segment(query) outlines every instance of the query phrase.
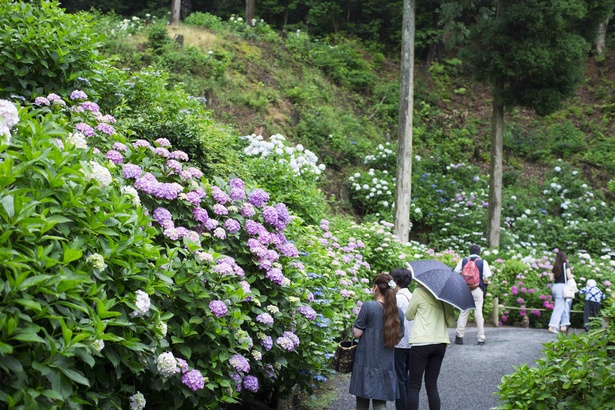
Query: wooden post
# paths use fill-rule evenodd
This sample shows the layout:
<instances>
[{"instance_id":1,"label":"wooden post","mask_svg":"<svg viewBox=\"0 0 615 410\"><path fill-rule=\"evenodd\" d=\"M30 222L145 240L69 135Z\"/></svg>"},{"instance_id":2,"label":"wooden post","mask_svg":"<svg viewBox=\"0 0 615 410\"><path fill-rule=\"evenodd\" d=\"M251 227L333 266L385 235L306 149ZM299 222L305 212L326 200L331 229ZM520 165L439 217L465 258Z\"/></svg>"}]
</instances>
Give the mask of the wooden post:
<instances>
[{"instance_id":1,"label":"wooden post","mask_svg":"<svg viewBox=\"0 0 615 410\"><path fill-rule=\"evenodd\" d=\"M494 326L496 326L497 328L499 321L499 299L496 297L494 297L493 300L493 313L492 318Z\"/></svg>"}]
</instances>

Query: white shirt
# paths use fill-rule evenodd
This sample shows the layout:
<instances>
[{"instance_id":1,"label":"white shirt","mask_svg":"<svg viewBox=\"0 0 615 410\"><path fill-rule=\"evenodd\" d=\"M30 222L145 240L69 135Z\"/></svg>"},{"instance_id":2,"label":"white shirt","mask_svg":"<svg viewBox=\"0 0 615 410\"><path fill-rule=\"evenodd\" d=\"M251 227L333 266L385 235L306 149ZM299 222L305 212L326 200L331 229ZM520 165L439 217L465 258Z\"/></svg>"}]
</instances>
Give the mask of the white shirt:
<instances>
[{"instance_id":1,"label":"white shirt","mask_svg":"<svg viewBox=\"0 0 615 410\"><path fill-rule=\"evenodd\" d=\"M412 321L405 318L405 313L409 305L410 300L412 297L412 293L406 288L402 288L396 293L397 306L401 309L404 314L404 321L405 331L403 336L399 343L394 347L406 349L410 348L409 339L412 325Z\"/></svg>"},{"instance_id":2,"label":"white shirt","mask_svg":"<svg viewBox=\"0 0 615 410\"><path fill-rule=\"evenodd\" d=\"M493 274L492 273L488 264L487 261L481 258L483 262L483 270L482 272L483 276L483 280L491 276ZM454 270L458 273L461 273L462 269L463 258L461 259L460 259ZM475 254L471 254L466 258L480 258L480 256Z\"/></svg>"}]
</instances>

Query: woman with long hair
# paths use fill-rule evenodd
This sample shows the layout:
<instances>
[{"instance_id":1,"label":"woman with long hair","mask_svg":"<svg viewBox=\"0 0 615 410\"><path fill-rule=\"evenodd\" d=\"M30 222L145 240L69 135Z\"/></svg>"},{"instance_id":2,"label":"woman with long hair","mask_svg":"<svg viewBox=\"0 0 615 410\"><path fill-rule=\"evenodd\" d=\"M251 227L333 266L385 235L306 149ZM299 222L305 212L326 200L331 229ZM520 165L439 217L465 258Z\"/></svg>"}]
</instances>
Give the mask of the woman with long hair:
<instances>
[{"instance_id":1,"label":"woman with long hair","mask_svg":"<svg viewBox=\"0 0 615 410\"><path fill-rule=\"evenodd\" d=\"M380 274L375 278L373 288L374 300L368 301L362 305L354 325L353 334L355 338L360 338L356 351L349 391L351 395L356 395L357 410L368 410L371 399L374 410L385 410L387 401L395 401L399 396L395 367L395 347L402 337L404 329L403 313L397 306L395 289L397 285L389 274Z\"/></svg>"},{"instance_id":2,"label":"woman with long hair","mask_svg":"<svg viewBox=\"0 0 615 410\"><path fill-rule=\"evenodd\" d=\"M564 297L563 293L565 285L568 280L573 278L566 253L563 251L558 251L553 266L550 278L553 283L551 288L554 301L554 308L550 318L549 327L548 331L551 333L558 333L558 329L562 332L566 332L567 328L570 324L570 307L571 303Z\"/></svg>"}]
</instances>

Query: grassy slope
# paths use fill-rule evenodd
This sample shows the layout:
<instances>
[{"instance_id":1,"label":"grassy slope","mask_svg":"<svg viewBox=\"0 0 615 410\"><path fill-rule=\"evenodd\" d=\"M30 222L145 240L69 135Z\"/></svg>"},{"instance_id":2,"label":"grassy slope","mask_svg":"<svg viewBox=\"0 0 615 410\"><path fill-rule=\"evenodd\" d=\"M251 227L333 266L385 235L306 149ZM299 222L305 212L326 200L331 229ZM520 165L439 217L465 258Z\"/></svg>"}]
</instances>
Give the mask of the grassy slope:
<instances>
[{"instance_id":1,"label":"grassy slope","mask_svg":"<svg viewBox=\"0 0 615 410\"><path fill-rule=\"evenodd\" d=\"M282 41L265 41L259 38L247 40L231 32L213 32L203 29L182 25L168 28L172 38L178 33L184 36L184 47L190 46L224 55L227 61L224 76L217 81L181 76L182 80L194 89L202 90L216 119L233 127L240 134L261 133L265 136L280 133L314 151L329 167L324 190L343 200L345 196L343 182L354 169L361 166L361 160L376 144L395 139L397 96L385 90L395 90L398 76L398 63L389 60L375 66L376 81L372 89L357 93L336 84L309 61L300 61L287 51ZM575 97L566 102L562 110L546 118L538 118L531 112L522 108L511 110L507 115L506 124L511 133L505 144L505 168L514 170L516 184L539 182L544 172L559 157L580 167L593 184L606 190L606 184L612 176L615 157L615 123L612 119L615 112L615 52L600 61L589 59L587 79ZM463 70L443 63L439 72L418 65L416 69L415 126L441 130L440 139L434 139L429 132L415 136L414 149L417 154L427 156L439 145L453 142L459 151L458 156L454 151L451 160L471 160L488 172L490 136L490 96L488 87L472 82ZM586 147L566 149L567 145L559 152L552 152L551 147L561 139L561 131L552 127L570 120L584 135ZM144 55L140 62L148 62L145 36L136 36L131 42L134 49ZM329 141L325 136L341 132L345 134ZM367 59L372 56L364 52Z\"/></svg>"}]
</instances>

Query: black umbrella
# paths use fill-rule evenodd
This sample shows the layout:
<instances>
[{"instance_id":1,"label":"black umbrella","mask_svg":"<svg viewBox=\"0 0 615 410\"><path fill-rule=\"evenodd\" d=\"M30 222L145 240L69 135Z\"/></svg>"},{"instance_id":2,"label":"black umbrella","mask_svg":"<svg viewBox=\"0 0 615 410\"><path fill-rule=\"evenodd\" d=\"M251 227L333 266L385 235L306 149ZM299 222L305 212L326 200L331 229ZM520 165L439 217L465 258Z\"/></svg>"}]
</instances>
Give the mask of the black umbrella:
<instances>
[{"instance_id":1,"label":"black umbrella","mask_svg":"<svg viewBox=\"0 0 615 410\"><path fill-rule=\"evenodd\" d=\"M460 310L464 311L470 309L475 309L474 299L470 290L462 276L447 265L437 260L421 260L410 262L408 265L413 273L413 279L421 284L434 295L436 299L446 302Z\"/></svg>"}]
</instances>

